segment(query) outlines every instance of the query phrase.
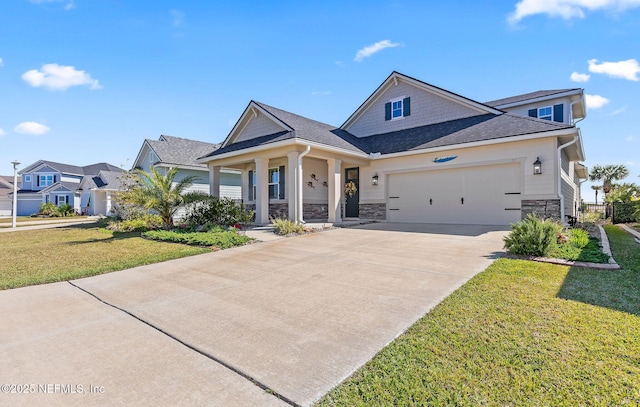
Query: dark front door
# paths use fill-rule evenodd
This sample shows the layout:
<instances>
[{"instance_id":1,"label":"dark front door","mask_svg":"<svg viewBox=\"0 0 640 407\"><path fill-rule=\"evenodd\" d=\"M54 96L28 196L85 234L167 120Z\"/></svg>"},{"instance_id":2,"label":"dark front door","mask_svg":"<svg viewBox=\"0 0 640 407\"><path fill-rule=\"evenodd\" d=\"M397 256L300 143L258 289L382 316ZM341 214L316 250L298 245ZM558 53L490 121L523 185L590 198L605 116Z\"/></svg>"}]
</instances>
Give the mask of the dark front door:
<instances>
[{"instance_id":1,"label":"dark front door","mask_svg":"<svg viewBox=\"0 0 640 407\"><path fill-rule=\"evenodd\" d=\"M345 211L345 217L352 217L354 218L359 217L359 168L347 168L345 171L345 185L352 181L355 185L356 189L355 193L351 196L345 195L346 202Z\"/></svg>"}]
</instances>

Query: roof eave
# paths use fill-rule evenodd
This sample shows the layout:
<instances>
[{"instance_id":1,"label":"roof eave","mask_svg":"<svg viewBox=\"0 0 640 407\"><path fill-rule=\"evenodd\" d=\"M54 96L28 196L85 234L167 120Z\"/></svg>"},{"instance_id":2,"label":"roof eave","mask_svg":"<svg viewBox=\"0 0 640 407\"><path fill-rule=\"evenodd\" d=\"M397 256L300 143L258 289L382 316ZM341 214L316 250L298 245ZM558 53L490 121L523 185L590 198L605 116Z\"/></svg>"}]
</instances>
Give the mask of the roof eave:
<instances>
[{"instance_id":1,"label":"roof eave","mask_svg":"<svg viewBox=\"0 0 640 407\"><path fill-rule=\"evenodd\" d=\"M534 103L542 102L548 100L564 97L583 94L583 89L578 88L570 91L562 92L535 98L526 99L519 101L505 104L495 105L495 108L503 109L507 109L513 107Z\"/></svg>"}]
</instances>

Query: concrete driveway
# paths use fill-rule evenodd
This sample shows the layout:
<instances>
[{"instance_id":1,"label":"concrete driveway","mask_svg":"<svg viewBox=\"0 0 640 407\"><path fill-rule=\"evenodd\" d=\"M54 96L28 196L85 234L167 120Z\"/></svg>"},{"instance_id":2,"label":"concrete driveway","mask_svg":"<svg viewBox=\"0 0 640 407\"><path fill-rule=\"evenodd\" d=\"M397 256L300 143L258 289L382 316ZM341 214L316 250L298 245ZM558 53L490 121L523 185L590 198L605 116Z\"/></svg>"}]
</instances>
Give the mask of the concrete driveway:
<instances>
[{"instance_id":1,"label":"concrete driveway","mask_svg":"<svg viewBox=\"0 0 640 407\"><path fill-rule=\"evenodd\" d=\"M72 281L0 292L0 384L17 385L9 390L19 391L18 385L35 385L24 394L0 393L0 404L37 404L92 405L115 404L154 405L309 405L331 390L458 287L489 265L502 249L506 227L394 224L379 223L278 240Z\"/></svg>"}]
</instances>

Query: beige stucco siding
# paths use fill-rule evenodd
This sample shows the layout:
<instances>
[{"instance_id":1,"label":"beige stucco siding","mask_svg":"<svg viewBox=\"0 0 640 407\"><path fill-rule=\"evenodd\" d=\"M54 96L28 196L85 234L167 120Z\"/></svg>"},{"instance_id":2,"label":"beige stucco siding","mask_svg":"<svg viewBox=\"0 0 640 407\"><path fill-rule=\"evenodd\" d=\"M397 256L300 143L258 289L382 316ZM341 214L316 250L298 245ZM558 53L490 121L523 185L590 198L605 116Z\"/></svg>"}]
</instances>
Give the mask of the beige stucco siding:
<instances>
[{"instance_id":1,"label":"beige stucco siding","mask_svg":"<svg viewBox=\"0 0 640 407\"><path fill-rule=\"evenodd\" d=\"M460 103L400 81L396 85L392 84L383 92L379 98L352 123L345 129L358 137L362 137L426 125L478 115L483 113ZM411 97L411 115L394 120L385 121L385 104L393 99Z\"/></svg>"},{"instance_id":2,"label":"beige stucco siding","mask_svg":"<svg viewBox=\"0 0 640 407\"><path fill-rule=\"evenodd\" d=\"M494 145L468 148L464 148L385 159L373 160L371 167L361 167L360 174L360 203L386 203L386 181L389 174L415 171L442 170L457 168L468 168L472 170L481 170L481 166L508 163L519 163L521 169L520 173L522 189L522 199L548 199L557 198L557 193L555 188L556 176L553 169L556 143L555 138L542 139L503 143L498 146ZM543 163L543 175L533 175L533 163L538 156ZM433 163L435 157L458 156L454 160L444 163ZM380 178L377 186L372 186L371 179L376 172Z\"/></svg>"}]
</instances>

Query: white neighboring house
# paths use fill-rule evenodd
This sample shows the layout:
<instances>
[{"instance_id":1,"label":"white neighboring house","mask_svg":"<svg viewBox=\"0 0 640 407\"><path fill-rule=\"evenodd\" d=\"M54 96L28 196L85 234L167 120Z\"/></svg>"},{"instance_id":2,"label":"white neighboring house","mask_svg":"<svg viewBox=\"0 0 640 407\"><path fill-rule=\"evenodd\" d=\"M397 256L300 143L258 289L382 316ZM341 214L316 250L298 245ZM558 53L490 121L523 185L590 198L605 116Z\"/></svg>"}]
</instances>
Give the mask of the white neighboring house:
<instances>
[{"instance_id":1,"label":"white neighboring house","mask_svg":"<svg viewBox=\"0 0 640 407\"><path fill-rule=\"evenodd\" d=\"M107 188L100 191L87 188L82 189L83 181L87 179L96 177L101 173L125 174L125 170L107 163L100 163L84 166L78 166L44 160L40 160L19 171L21 182L17 200L17 216L27 216L37 213L41 204L51 202L57 205L69 204L73 207L75 212L91 215L108 215L111 208L110 203L111 195ZM91 204L87 208L86 201ZM109 179L116 177L112 175Z\"/></svg>"},{"instance_id":2,"label":"white neighboring house","mask_svg":"<svg viewBox=\"0 0 640 407\"><path fill-rule=\"evenodd\" d=\"M196 180L187 192L195 191L209 193L209 172L206 164L195 161L200 157L210 153L218 148L219 144L210 143L165 135L161 135L158 140L145 139L133 165L133 169L139 169L149 173L153 166L163 174L171 168L175 167L179 169L173 182L178 182L188 176L195 176ZM236 169L229 169L223 168L220 172L220 196L238 200L242 199L241 186L241 171ZM176 218L180 218L184 213L180 211L176 214Z\"/></svg>"},{"instance_id":3,"label":"white neighboring house","mask_svg":"<svg viewBox=\"0 0 640 407\"><path fill-rule=\"evenodd\" d=\"M12 209L13 203L12 201L13 183L14 176L0 176L0 216L12 216ZM18 183L20 182L20 178L18 178Z\"/></svg>"},{"instance_id":4,"label":"white neighboring house","mask_svg":"<svg viewBox=\"0 0 640 407\"><path fill-rule=\"evenodd\" d=\"M286 216L293 220L314 219L338 222L345 217L383 220L396 222L508 225L533 212L566 221L568 216L575 216L574 200L580 181L586 177L586 168L577 162L585 159L580 130L573 124L585 116L585 100L581 89L555 94L564 106L553 108L557 103L525 96L529 104L551 104L551 119L557 108L564 113L561 120L549 120L548 109L536 110L536 117L522 112L513 112L476 101L397 72L393 72L338 128L255 101L251 101L220 148L199 159L210 167L211 195L221 194L221 187L217 181L222 168L233 168L242 171L243 199L256 213L256 223L268 223L270 216ZM345 183L357 186L352 196L345 197Z\"/></svg>"}]
</instances>

